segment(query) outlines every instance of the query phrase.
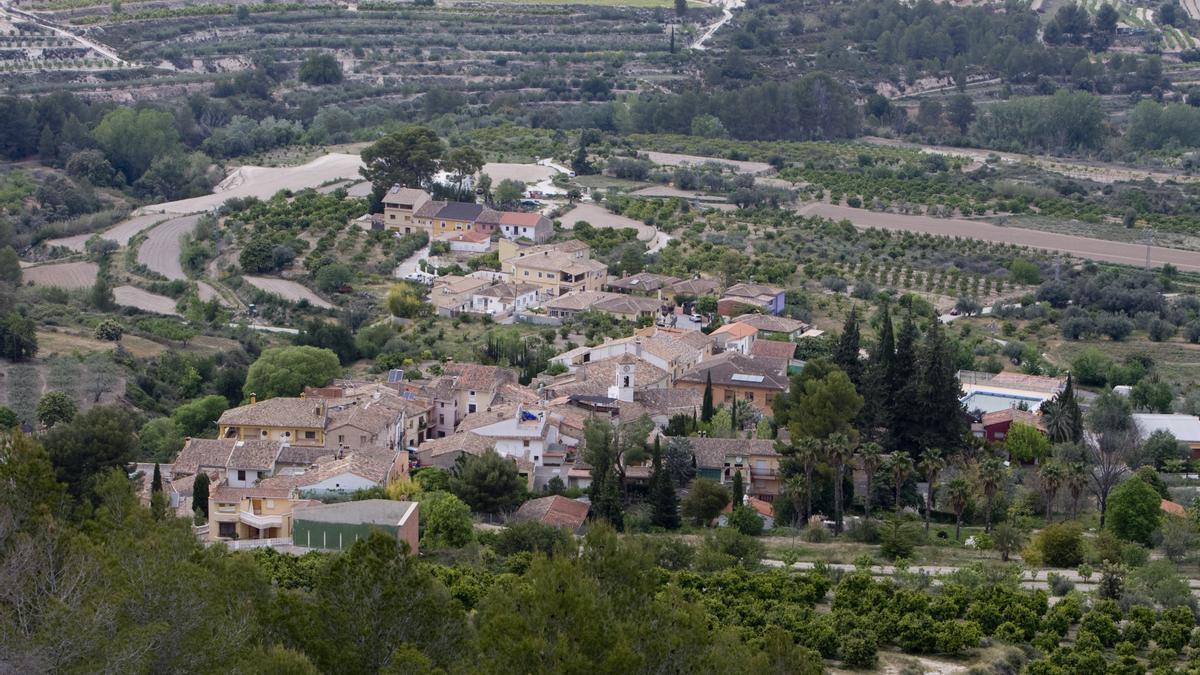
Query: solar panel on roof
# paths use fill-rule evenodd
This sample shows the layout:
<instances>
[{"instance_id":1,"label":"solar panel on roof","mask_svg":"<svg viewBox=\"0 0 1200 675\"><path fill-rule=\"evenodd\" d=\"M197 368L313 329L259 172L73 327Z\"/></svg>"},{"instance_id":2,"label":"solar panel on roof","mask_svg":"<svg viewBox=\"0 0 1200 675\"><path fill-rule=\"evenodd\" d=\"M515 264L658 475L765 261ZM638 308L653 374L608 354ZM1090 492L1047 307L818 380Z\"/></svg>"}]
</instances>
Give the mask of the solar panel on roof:
<instances>
[{"instance_id":1,"label":"solar panel on roof","mask_svg":"<svg viewBox=\"0 0 1200 675\"><path fill-rule=\"evenodd\" d=\"M410 400L414 400L415 396L413 392L407 392L407 391L402 393L402 397L405 399Z\"/></svg>"},{"instance_id":2,"label":"solar panel on roof","mask_svg":"<svg viewBox=\"0 0 1200 675\"><path fill-rule=\"evenodd\" d=\"M403 369L390 369L388 375L388 383L394 383L403 381L403 377L404 373Z\"/></svg>"},{"instance_id":3,"label":"solar panel on roof","mask_svg":"<svg viewBox=\"0 0 1200 675\"><path fill-rule=\"evenodd\" d=\"M764 381L765 377L761 375L753 375L738 373L736 373L731 376L731 380L735 381L760 383Z\"/></svg>"}]
</instances>

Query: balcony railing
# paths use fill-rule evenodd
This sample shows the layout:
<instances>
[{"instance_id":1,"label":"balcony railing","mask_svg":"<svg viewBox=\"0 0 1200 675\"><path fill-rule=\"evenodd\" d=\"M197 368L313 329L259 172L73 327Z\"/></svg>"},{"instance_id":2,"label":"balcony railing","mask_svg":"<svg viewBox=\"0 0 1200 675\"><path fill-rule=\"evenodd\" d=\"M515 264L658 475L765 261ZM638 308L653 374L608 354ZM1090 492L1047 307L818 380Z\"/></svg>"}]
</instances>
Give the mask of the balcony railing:
<instances>
[{"instance_id":1,"label":"balcony railing","mask_svg":"<svg viewBox=\"0 0 1200 675\"><path fill-rule=\"evenodd\" d=\"M257 514L251 511L243 510L239 512L239 520L243 523L261 529L282 526L282 515L269 515Z\"/></svg>"}]
</instances>

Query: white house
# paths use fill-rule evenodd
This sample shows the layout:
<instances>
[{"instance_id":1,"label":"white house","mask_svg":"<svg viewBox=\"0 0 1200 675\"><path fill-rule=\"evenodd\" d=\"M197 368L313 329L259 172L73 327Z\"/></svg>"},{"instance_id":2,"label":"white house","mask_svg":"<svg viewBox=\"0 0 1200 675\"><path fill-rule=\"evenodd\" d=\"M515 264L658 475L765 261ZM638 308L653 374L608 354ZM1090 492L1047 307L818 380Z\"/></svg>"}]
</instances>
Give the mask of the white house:
<instances>
[{"instance_id":1,"label":"white house","mask_svg":"<svg viewBox=\"0 0 1200 675\"><path fill-rule=\"evenodd\" d=\"M524 282L505 282L482 288L473 293L471 297L471 311L475 313L494 315L506 314L538 306L538 286Z\"/></svg>"},{"instance_id":2,"label":"white house","mask_svg":"<svg viewBox=\"0 0 1200 675\"><path fill-rule=\"evenodd\" d=\"M557 419L543 410L526 409L519 406L514 416L473 430L474 434L489 439L494 445L496 452L502 456L528 461L536 468L543 467L546 451L559 451L565 442L575 443L574 441L561 436Z\"/></svg>"}]
</instances>

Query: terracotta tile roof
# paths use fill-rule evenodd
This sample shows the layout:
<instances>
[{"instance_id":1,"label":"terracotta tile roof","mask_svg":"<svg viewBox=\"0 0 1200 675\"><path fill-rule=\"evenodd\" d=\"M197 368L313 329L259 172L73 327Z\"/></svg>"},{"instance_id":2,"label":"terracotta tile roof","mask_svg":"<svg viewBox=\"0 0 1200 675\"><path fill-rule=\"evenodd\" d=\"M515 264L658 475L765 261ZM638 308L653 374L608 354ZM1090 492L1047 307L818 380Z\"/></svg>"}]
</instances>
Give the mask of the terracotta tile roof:
<instances>
[{"instance_id":1,"label":"terracotta tile roof","mask_svg":"<svg viewBox=\"0 0 1200 675\"><path fill-rule=\"evenodd\" d=\"M386 205L412 205L418 208L422 204L430 199L430 195L423 190L397 186L392 187L381 201Z\"/></svg>"},{"instance_id":2,"label":"terracotta tile roof","mask_svg":"<svg viewBox=\"0 0 1200 675\"><path fill-rule=\"evenodd\" d=\"M265 486L247 487L232 487L226 484L222 484L213 491L210 497L210 501L223 502L227 503L240 501L246 498L287 499L292 495L292 489L285 487L269 487Z\"/></svg>"},{"instance_id":3,"label":"terracotta tile roof","mask_svg":"<svg viewBox=\"0 0 1200 675\"><path fill-rule=\"evenodd\" d=\"M761 517L773 518L774 511L771 503L752 496L746 496L745 501L745 505L755 509ZM733 505L731 501L722 508L721 513L727 514L732 512Z\"/></svg>"},{"instance_id":4,"label":"terracotta tile roof","mask_svg":"<svg viewBox=\"0 0 1200 675\"><path fill-rule=\"evenodd\" d=\"M227 410L219 418L218 425L285 427L316 429L324 429L326 418L324 401L300 398L281 397L269 399Z\"/></svg>"},{"instance_id":5,"label":"terracotta tile roof","mask_svg":"<svg viewBox=\"0 0 1200 675\"><path fill-rule=\"evenodd\" d=\"M804 322L787 317L757 313L751 313L738 316L732 321L748 324L761 331L787 333L805 330L810 326Z\"/></svg>"},{"instance_id":6,"label":"terracotta tile roof","mask_svg":"<svg viewBox=\"0 0 1200 675\"><path fill-rule=\"evenodd\" d=\"M283 447L276 461L277 464L297 466L309 466L316 462L318 458L330 454L330 450L323 447L301 446L288 445Z\"/></svg>"},{"instance_id":7,"label":"terracotta tile roof","mask_svg":"<svg viewBox=\"0 0 1200 675\"><path fill-rule=\"evenodd\" d=\"M604 312L619 314L633 315L656 312L661 309L662 303L658 299L654 298L618 294L617 297L603 299L592 306L593 310Z\"/></svg>"},{"instance_id":8,"label":"terracotta tile roof","mask_svg":"<svg viewBox=\"0 0 1200 675\"><path fill-rule=\"evenodd\" d=\"M741 355L735 352L727 352L707 360L680 377L678 382L705 384L710 373L714 384L785 391L789 384L786 374L780 367L787 364L781 360Z\"/></svg>"},{"instance_id":9,"label":"terracotta tile roof","mask_svg":"<svg viewBox=\"0 0 1200 675\"><path fill-rule=\"evenodd\" d=\"M774 297L783 292L783 289L767 285L761 284L739 283L725 290L724 296L728 297L743 298L751 298Z\"/></svg>"},{"instance_id":10,"label":"terracotta tile roof","mask_svg":"<svg viewBox=\"0 0 1200 675\"><path fill-rule=\"evenodd\" d=\"M1045 426L1039 413L1032 411L1027 411L1016 408L1007 408L1001 410L985 413L980 420L985 427L1006 422L1020 422L1029 425L1035 426L1040 429L1045 430Z\"/></svg>"},{"instance_id":11,"label":"terracotta tile roof","mask_svg":"<svg viewBox=\"0 0 1200 675\"><path fill-rule=\"evenodd\" d=\"M513 520L518 522L532 520L548 525L565 528L571 531L577 531L585 523L590 507L586 503L558 495L530 500L522 504L513 516Z\"/></svg>"},{"instance_id":12,"label":"terracotta tile roof","mask_svg":"<svg viewBox=\"0 0 1200 675\"><path fill-rule=\"evenodd\" d=\"M476 291L474 295L512 301L521 296L537 292L540 288L535 285L523 282L508 282L495 284L486 288Z\"/></svg>"},{"instance_id":13,"label":"terracotta tile roof","mask_svg":"<svg viewBox=\"0 0 1200 675\"><path fill-rule=\"evenodd\" d=\"M634 400L644 406L650 415L665 415L669 416L681 413L689 413L702 405L703 391L695 388L653 388L636 391L634 395Z\"/></svg>"},{"instance_id":14,"label":"terracotta tile roof","mask_svg":"<svg viewBox=\"0 0 1200 675\"><path fill-rule=\"evenodd\" d=\"M518 212L506 211L499 214L499 223L505 225L509 225L521 227L536 227L544 224L548 224L549 220L539 213L533 212Z\"/></svg>"},{"instance_id":15,"label":"terracotta tile roof","mask_svg":"<svg viewBox=\"0 0 1200 675\"><path fill-rule=\"evenodd\" d=\"M443 373L454 377L453 389L460 390L491 391L502 384L512 382L516 379L512 371L502 367L469 363L451 363L444 366Z\"/></svg>"},{"instance_id":16,"label":"terracotta tile roof","mask_svg":"<svg viewBox=\"0 0 1200 675\"><path fill-rule=\"evenodd\" d=\"M609 287L625 289L633 291L644 291L653 292L681 281L674 277L645 272L643 272L607 282Z\"/></svg>"},{"instance_id":17,"label":"terracotta tile roof","mask_svg":"<svg viewBox=\"0 0 1200 675\"><path fill-rule=\"evenodd\" d=\"M432 464L434 459L451 454L462 453L476 455L482 455L488 450L494 447L494 441L469 431L459 431L446 437L427 440L418 448L417 457L422 465Z\"/></svg>"},{"instance_id":18,"label":"terracotta tile roof","mask_svg":"<svg viewBox=\"0 0 1200 675\"><path fill-rule=\"evenodd\" d=\"M251 440L237 441L229 457L227 468L231 470L245 469L250 470L269 471L273 469L282 449L282 444L276 440Z\"/></svg>"},{"instance_id":19,"label":"terracotta tile roof","mask_svg":"<svg viewBox=\"0 0 1200 675\"><path fill-rule=\"evenodd\" d=\"M698 278L681 281L672 285L671 288L672 292L679 294L701 296L699 295L711 294L715 293L720 287L719 283L713 280Z\"/></svg>"},{"instance_id":20,"label":"terracotta tile roof","mask_svg":"<svg viewBox=\"0 0 1200 675\"><path fill-rule=\"evenodd\" d=\"M477 244L490 241L491 236L488 232L472 231L456 231L454 232L448 232L438 236L437 239L449 242L467 242Z\"/></svg>"},{"instance_id":21,"label":"terracotta tile roof","mask_svg":"<svg viewBox=\"0 0 1200 675\"><path fill-rule=\"evenodd\" d=\"M724 468L727 456L778 456L774 440L755 439L693 438L689 439L696 461L697 468Z\"/></svg>"},{"instance_id":22,"label":"terracotta tile roof","mask_svg":"<svg viewBox=\"0 0 1200 675\"><path fill-rule=\"evenodd\" d=\"M735 339L741 339L756 334L759 330L748 324L740 323L729 323L721 326L712 332L711 335L728 335Z\"/></svg>"},{"instance_id":23,"label":"terracotta tile roof","mask_svg":"<svg viewBox=\"0 0 1200 675\"><path fill-rule=\"evenodd\" d=\"M297 487L301 489L345 473L350 473L382 485L389 479L395 457L394 453L380 453L360 450L354 452L343 458L321 463L300 476Z\"/></svg>"},{"instance_id":24,"label":"terracotta tile roof","mask_svg":"<svg viewBox=\"0 0 1200 675\"><path fill-rule=\"evenodd\" d=\"M751 346L751 356L760 357L791 360L795 354L796 344L789 342L768 340L758 339Z\"/></svg>"},{"instance_id":25,"label":"terracotta tile roof","mask_svg":"<svg viewBox=\"0 0 1200 675\"><path fill-rule=\"evenodd\" d=\"M195 474L202 468L215 468L224 469L228 466L229 458L235 443L235 439L215 439L189 438L174 460L173 471L176 475Z\"/></svg>"},{"instance_id":26,"label":"terracotta tile roof","mask_svg":"<svg viewBox=\"0 0 1200 675\"><path fill-rule=\"evenodd\" d=\"M601 291L579 291L568 293L560 296L545 304L546 310L565 310L584 311L603 301L618 297L619 294Z\"/></svg>"}]
</instances>

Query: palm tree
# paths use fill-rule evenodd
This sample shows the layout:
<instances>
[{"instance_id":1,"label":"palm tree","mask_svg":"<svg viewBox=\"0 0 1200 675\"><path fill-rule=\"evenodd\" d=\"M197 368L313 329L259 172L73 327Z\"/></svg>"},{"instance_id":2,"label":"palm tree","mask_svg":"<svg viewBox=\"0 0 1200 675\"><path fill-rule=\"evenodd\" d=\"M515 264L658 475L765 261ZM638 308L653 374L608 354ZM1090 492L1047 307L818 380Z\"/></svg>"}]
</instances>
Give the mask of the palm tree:
<instances>
[{"instance_id":1,"label":"palm tree","mask_svg":"<svg viewBox=\"0 0 1200 675\"><path fill-rule=\"evenodd\" d=\"M980 486L985 498L985 532L991 532L992 526L992 516L994 499L1001 486L1005 483L1007 476L1007 471L1003 462L998 457L990 456L981 462L979 469L979 478Z\"/></svg>"},{"instance_id":2,"label":"palm tree","mask_svg":"<svg viewBox=\"0 0 1200 675\"><path fill-rule=\"evenodd\" d=\"M939 448L927 448L923 452L919 462L919 466L928 483L928 488L926 494L925 527L925 533L928 537L931 514L934 504L934 496L938 475L945 466L946 462Z\"/></svg>"},{"instance_id":3,"label":"palm tree","mask_svg":"<svg viewBox=\"0 0 1200 675\"><path fill-rule=\"evenodd\" d=\"M837 433L829 436L824 442L825 456L827 460L834 469L834 510L835 532L839 534L842 532L843 518L843 478L845 465L853 450L850 439L844 434Z\"/></svg>"},{"instance_id":4,"label":"palm tree","mask_svg":"<svg viewBox=\"0 0 1200 675\"><path fill-rule=\"evenodd\" d=\"M866 493L864 497L864 512L867 517L871 515L873 495L873 482L874 476L883 462L883 449L878 443L870 442L859 447L856 454L866 478Z\"/></svg>"},{"instance_id":5,"label":"palm tree","mask_svg":"<svg viewBox=\"0 0 1200 675\"><path fill-rule=\"evenodd\" d=\"M950 508L955 513L956 519L956 525L955 540L959 542L961 529L962 514L970 500L972 490L970 485L966 479L960 475L952 479L946 486L946 492Z\"/></svg>"},{"instance_id":6,"label":"palm tree","mask_svg":"<svg viewBox=\"0 0 1200 675\"><path fill-rule=\"evenodd\" d=\"M903 484L908 477L912 474L914 467L911 457L905 452L899 451L890 454L887 461L887 466L893 477L894 484L895 504L896 511L899 512L901 508L901 492Z\"/></svg>"},{"instance_id":7,"label":"palm tree","mask_svg":"<svg viewBox=\"0 0 1200 675\"><path fill-rule=\"evenodd\" d=\"M821 444L814 438L807 437L798 439L795 446L794 456L802 466L805 479L804 487L806 500L805 507L805 521L812 516L812 475L816 464L820 461L822 452Z\"/></svg>"},{"instance_id":8,"label":"palm tree","mask_svg":"<svg viewBox=\"0 0 1200 675\"><path fill-rule=\"evenodd\" d=\"M1088 471L1086 465L1082 462L1072 462L1066 466L1066 483L1070 491L1072 501L1071 514L1072 519L1078 519L1078 508L1080 499L1084 491L1088 485Z\"/></svg>"},{"instance_id":9,"label":"palm tree","mask_svg":"<svg viewBox=\"0 0 1200 675\"><path fill-rule=\"evenodd\" d=\"M1053 512L1053 502L1059 488L1066 478L1066 470L1062 463L1056 460L1048 460L1043 463L1039 470L1039 478L1046 501L1046 522L1051 523Z\"/></svg>"}]
</instances>

